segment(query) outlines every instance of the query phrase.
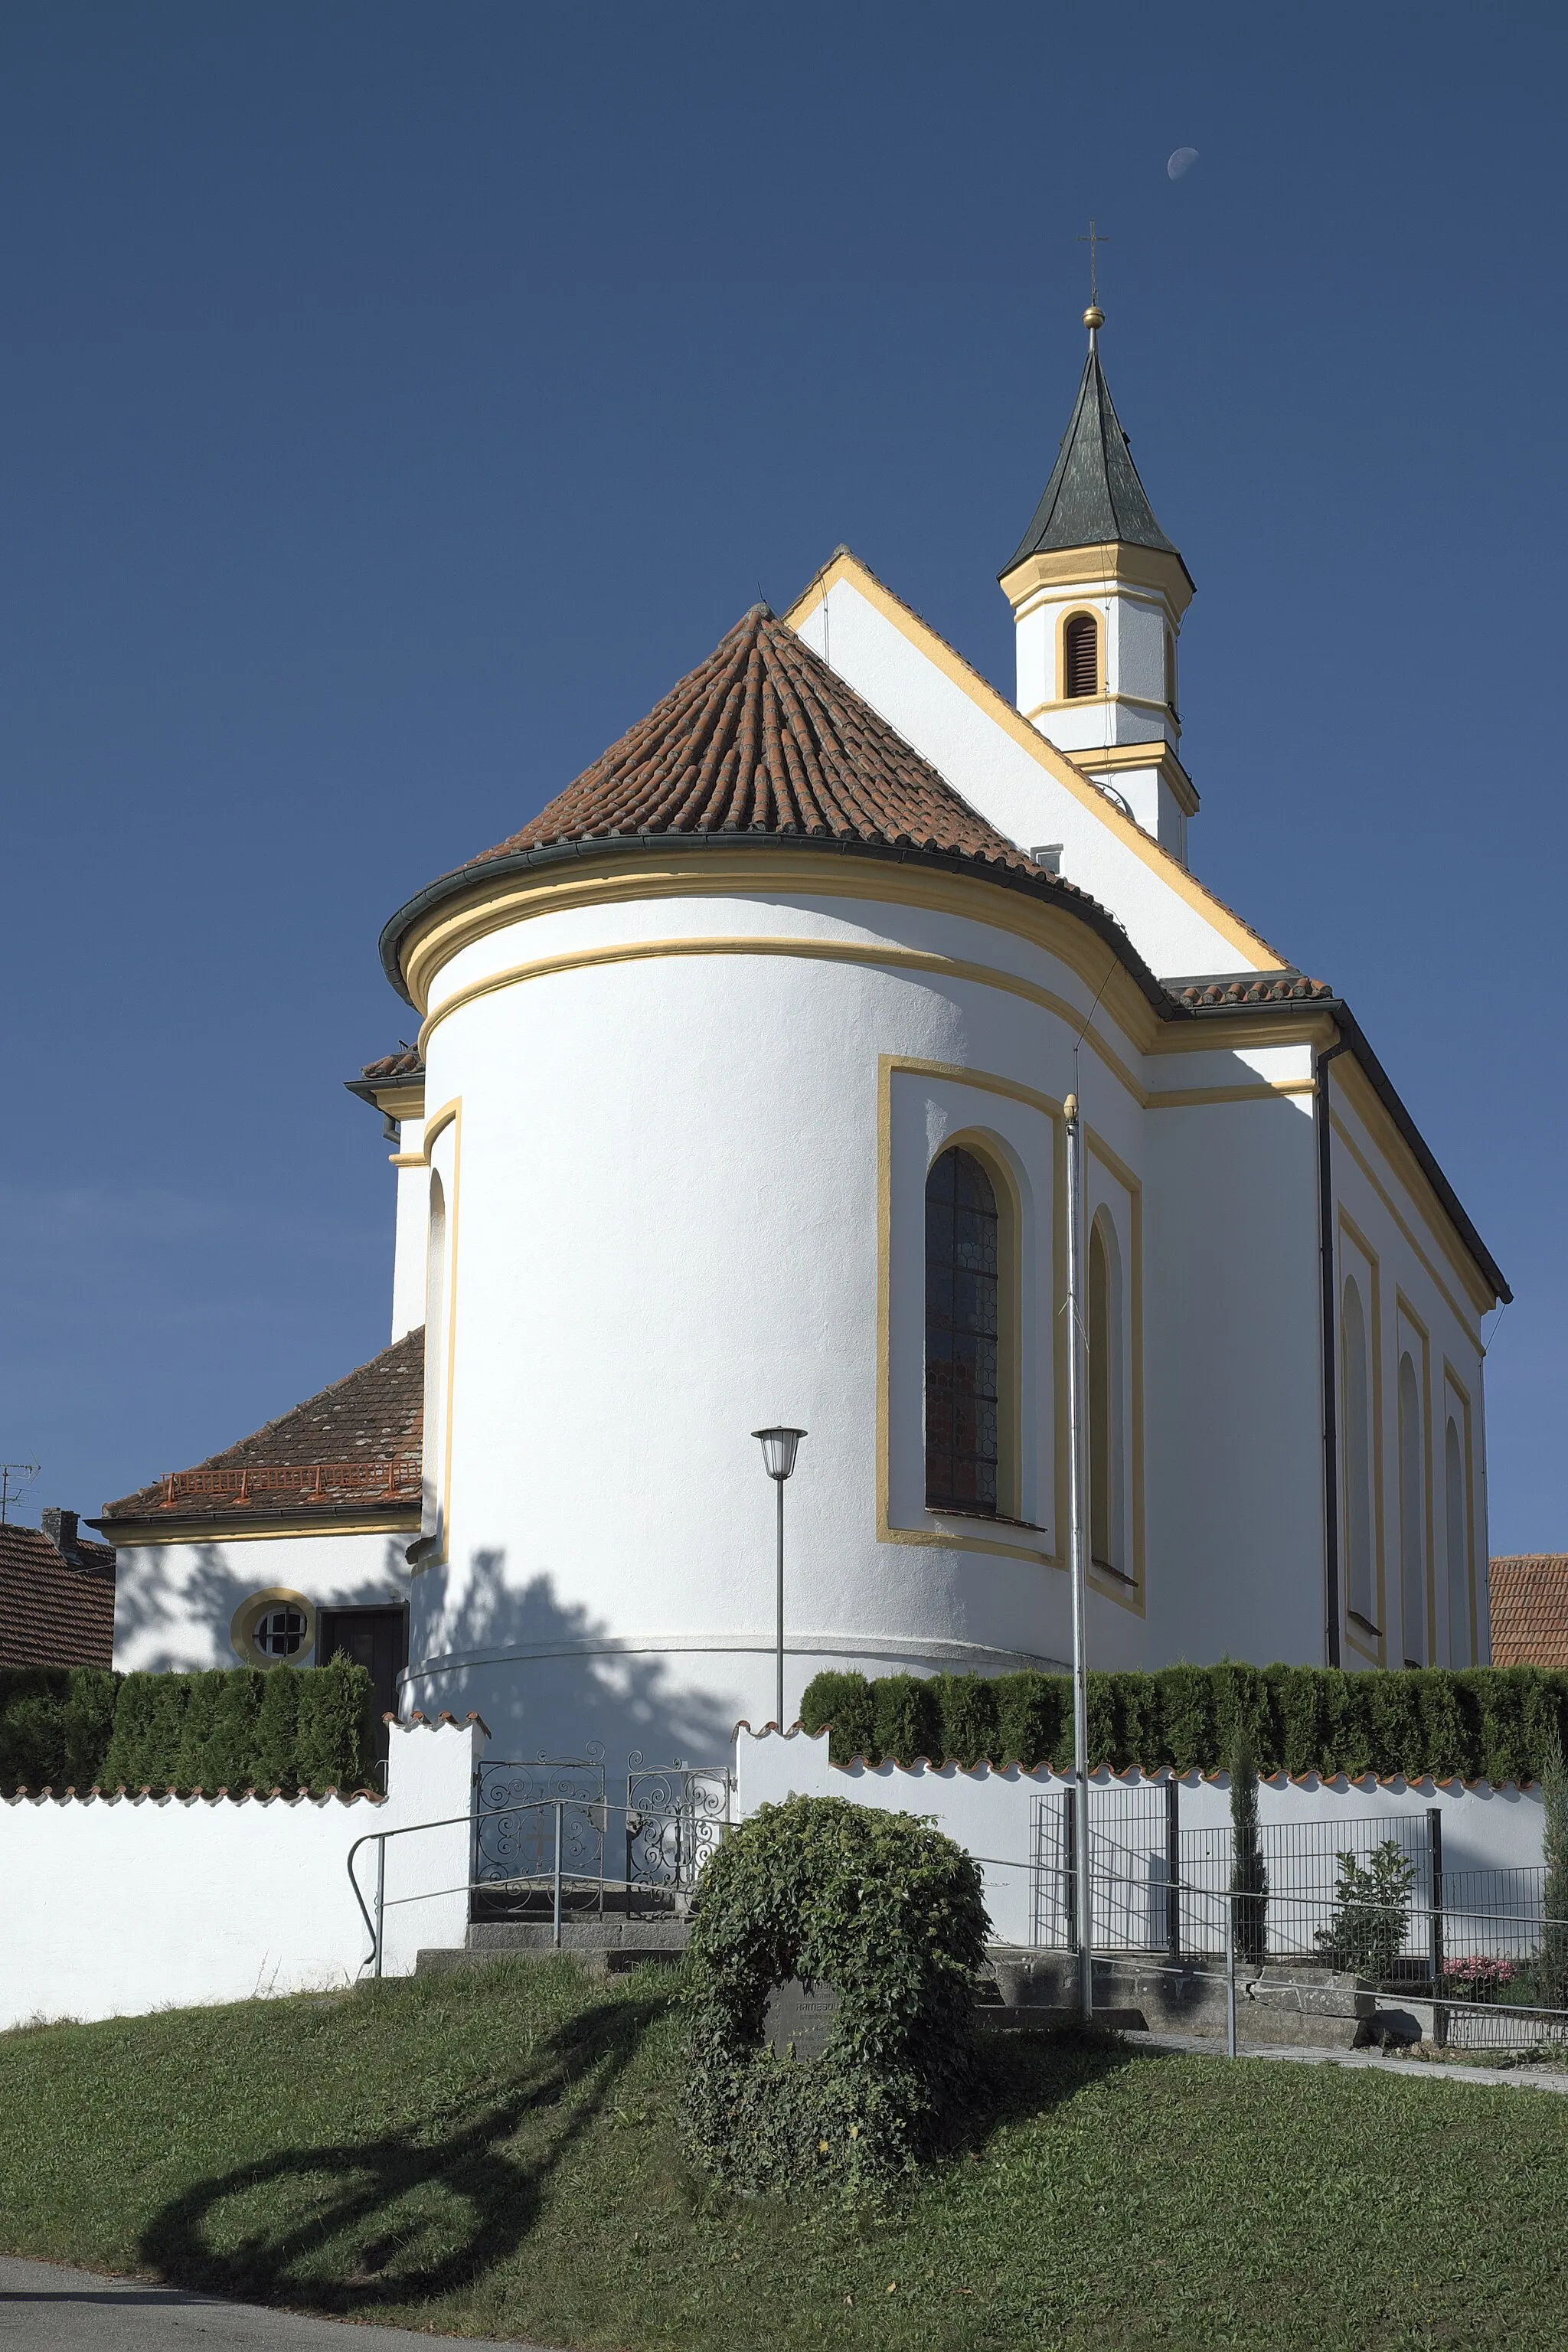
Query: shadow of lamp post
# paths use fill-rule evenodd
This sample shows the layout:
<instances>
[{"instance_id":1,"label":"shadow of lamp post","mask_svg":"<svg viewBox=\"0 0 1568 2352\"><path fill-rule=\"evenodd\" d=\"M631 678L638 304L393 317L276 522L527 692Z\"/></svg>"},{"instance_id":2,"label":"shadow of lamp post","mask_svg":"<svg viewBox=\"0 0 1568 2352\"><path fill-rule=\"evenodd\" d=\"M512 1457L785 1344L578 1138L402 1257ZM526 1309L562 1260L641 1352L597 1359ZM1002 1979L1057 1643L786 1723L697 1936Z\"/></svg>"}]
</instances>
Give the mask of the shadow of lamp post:
<instances>
[{"instance_id":1,"label":"shadow of lamp post","mask_svg":"<svg viewBox=\"0 0 1568 2352\"><path fill-rule=\"evenodd\" d=\"M764 1471L775 1483L777 1501L776 1538L776 1727L781 1737L784 1731L784 1486L794 1470L798 1444L806 1433L794 1427L769 1427L752 1433L762 1443Z\"/></svg>"}]
</instances>

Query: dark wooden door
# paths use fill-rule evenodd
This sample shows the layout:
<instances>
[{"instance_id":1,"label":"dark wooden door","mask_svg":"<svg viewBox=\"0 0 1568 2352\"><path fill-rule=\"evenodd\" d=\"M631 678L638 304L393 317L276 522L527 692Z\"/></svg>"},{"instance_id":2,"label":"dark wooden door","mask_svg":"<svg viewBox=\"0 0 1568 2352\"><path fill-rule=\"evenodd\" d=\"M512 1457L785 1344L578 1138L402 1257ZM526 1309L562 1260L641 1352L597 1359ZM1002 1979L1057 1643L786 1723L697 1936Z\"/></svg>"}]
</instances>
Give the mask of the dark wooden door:
<instances>
[{"instance_id":1,"label":"dark wooden door","mask_svg":"<svg viewBox=\"0 0 1568 2352\"><path fill-rule=\"evenodd\" d=\"M385 1752L385 1729L380 1719L384 1715L396 1712L397 1677L406 1664L408 1650L407 1611L402 1606L322 1609L319 1613L316 1651L317 1662L324 1665L338 1654L365 1667L372 1679L382 1754Z\"/></svg>"}]
</instances>

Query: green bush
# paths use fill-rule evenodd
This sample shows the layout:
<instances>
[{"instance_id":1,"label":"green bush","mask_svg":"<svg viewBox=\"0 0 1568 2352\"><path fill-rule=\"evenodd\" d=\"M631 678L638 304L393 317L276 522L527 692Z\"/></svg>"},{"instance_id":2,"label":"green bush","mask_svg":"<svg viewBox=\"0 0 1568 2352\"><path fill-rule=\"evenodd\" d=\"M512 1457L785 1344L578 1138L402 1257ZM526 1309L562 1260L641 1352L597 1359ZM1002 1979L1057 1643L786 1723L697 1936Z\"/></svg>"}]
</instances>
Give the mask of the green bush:
<instances>
[{"instance_id":1,"label":"green bush","mask_svg":"<svg viewBox=\"0 0 1568 2352\"><path fill-rule=\"evenodd\" d=\"M1314 1941L1323 1965L1353 1973L1378 1987L1391 1977L1408 1928L1416 1869L1393 1839L1375 1848L1363 1866L1351 1851L1336 1856L1337 1882L1330 1926L1316 1932Z\"/></svg>"},{"instance_id":2,"label":"green bush","mask_svg":"<svg viewBox=\"0 0 1568 2352\"><path fill-rule=\"evenodd\" d=\"M104 1668L12 1667L0 1669L0 1794L12 1795L19 1789L86 1789L93 1785L109 1738L120 1677Z\"/></svg>"},{"instance_id":3,"label":"green bush","mask_svg":"<svg viewBox=\"0 0 1568 2352\"><path fill-rule=\"evenodd\" d=\"M688 1964L691 2023L685 2123L692 2155L709 2169L740 2190L774 2189L813 2180L853 2194L910 2170L938 2145L973 2084L973 1990L988 1928L978 1867L962 1849L921 1821L828 1798L796 1798L761 1810L726 1840L707 1865L699 1886ZM795 1979L833 1988L838 2000L823 2056L811 2062L770 2050L763 2037L769 1991Z\"/></svg>"},{"instance_id":4,"label":"green bush","mask_svg":"<svg viewBox=\"0 0 1568 2352\"><path fill-rule=\"evenodd\" d=\"M1568 1671L1531 1667L1352 1672L1278 1664L1260 1669L1227 1661L1210 1668L1181 1664L1148 1673L1090 1673L1088 1691L1090 1761L1115 1769L1221 1770L1239 1733L1250 1738L1261 1772L1486 1779L1495 1785L1539 1780L1554 1739L1568 1748ZM994 1677L895 1675L875 1679L839 1671L816 1676L803 1696L800 1720L809 1733L828 1728L835 1762L916 1759L1037 1767L1069 1764L1073 1748L1069 1678L1029 1673Z\"/></svg>"},{"instance_id":5,"label":"green bush","mask_svg":"<svg viewBox=\"0 0 1568 2352\"><path fill-rule=\"evenodd\" d=\"M340 1658L324 1668L216 1669L200 1673L134 1673L122 1677L102 1669L0 1669L0 1793L68 1788L189 1792L350 1790L365 1785L375 1748L373 1687L366 1671Z\"/></svg>"}]
</instances>

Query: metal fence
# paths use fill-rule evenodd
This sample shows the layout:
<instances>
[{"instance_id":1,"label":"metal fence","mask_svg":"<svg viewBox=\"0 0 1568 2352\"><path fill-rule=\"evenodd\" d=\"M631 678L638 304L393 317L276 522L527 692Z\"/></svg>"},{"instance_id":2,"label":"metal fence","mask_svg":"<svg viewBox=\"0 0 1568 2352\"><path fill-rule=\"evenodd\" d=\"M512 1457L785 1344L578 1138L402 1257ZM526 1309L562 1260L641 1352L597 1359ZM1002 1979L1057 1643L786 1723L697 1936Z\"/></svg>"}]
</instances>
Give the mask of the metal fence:
<instances>
[{"instance_id":1,"label":"metal fence","mask_svg":"<svg viewBox=\"0 0 1568 2352\"><path fill-rule=\"evenodd\" d=\"M1432 2039L1459 2048L1510 2050L1568 2042L1568 1923L1545 1920L1543 1868L1445 1869L1440 1811L1349 1814L1259 1825L1265 1892L1249 1902L1248 1967L1334 1969L1372 1986L1384 2000L1429 2004ZM1089 1789L1093 1939L1097 1956L1135 1958L1145 1965L1227 1971L1239 1933L1233 1919L1233 1836L1230 1828L1184 1829L1178 1784L1174 1780ZM1071 1788L1034 1800L1032 1850L1034 1943L1042 1948L1075 1949L1076 1837Z\"/></svg>"}]
</instances>

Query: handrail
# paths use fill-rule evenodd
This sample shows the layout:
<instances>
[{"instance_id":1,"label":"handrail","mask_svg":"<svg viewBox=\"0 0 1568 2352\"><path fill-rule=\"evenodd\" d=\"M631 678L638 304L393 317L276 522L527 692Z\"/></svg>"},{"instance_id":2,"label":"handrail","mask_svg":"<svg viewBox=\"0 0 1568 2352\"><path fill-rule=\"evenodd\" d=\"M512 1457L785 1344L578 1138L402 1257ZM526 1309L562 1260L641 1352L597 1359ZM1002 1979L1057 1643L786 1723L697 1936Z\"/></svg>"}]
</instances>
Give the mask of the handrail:
<instances>
[{"instance_id":1,"label":"handrail","mask_svg":"<svg viewBox=\"0 0 1568 2352\"><path fill-rule=\"evenodd\" d=\"M361 1969L374 1961L374 1976L379 1979L383 1973L385 1844L390 1839L447 1827L469 1826L475 1829L484 1821L514 1818L524 1811L554 1811L556 1820L553 1857L552 1947L560 1947L562 1920L562 1820L567 1808L606 1816L616 1812L643 1821L678 1821L683 1818L683 1808L626 1804L596 1797L566 1797L530 1799L495 1808L479 1809L435 1822L400 1824L391 1828L364 1832L351 1844L345 1864L353 1894L373 1944ZM374 1919L363 1901L354 1866L359 1849L374 1842L378 1847Z\"/></svg>"}]
</instances>

